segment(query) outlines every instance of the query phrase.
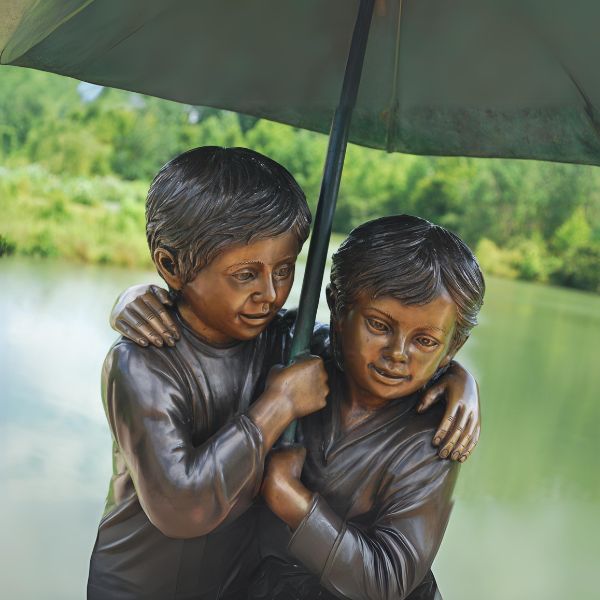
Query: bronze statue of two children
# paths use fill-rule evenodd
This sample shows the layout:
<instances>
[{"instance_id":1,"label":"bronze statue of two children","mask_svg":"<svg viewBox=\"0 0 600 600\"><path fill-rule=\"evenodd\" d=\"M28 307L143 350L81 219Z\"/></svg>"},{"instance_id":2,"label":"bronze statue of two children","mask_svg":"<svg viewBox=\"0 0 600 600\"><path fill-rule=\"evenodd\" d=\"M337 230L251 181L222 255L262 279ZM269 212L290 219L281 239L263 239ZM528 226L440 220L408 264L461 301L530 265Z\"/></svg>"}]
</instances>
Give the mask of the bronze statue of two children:
<instances>
[{"instance_id":1,"label":"bronze statue of two children","mask_svg":"<svg viewBox=\"0 0 600 600\"><path fill-rule=\"evenodd\" d=\"M248 599L306 600L320 598L432 600L440 596L430 569L447 524L458 466L471 453L479 438L478 392L474 379L452 359L476 324L484 293L484 280L473 254L457 236L422 219L405 215L380 218L355 228L334 255L327 295L332 324L316 326L310 356L284 368L296 313L282 309L293 284L295 262L309 231L310 215L302 189L281 165L249 149L205 147L186 152L166 164L154 179L147 200L147 238L154 262L169 291L146 285L124 293L113 311L112 321L123 335L108 352L102 375L103 400L113 439L113 472L106 506L91 559L88 587L89 600ZM294 419L301 419L298 446L276 447L283 430Z\"/></svg>"}]
</instances>

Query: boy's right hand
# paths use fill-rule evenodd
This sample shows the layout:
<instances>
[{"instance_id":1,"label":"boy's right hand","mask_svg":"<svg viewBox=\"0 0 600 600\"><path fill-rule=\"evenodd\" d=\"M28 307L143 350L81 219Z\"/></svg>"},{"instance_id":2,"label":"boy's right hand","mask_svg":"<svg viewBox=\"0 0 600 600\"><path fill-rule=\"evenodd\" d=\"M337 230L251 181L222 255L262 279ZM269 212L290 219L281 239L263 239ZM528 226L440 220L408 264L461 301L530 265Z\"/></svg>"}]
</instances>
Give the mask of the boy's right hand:
<instances>
[{"instance_id":1,"label":"boy's right hand","mask_svg":"<svg viewBox=\"0 0 600 600\"><path fill-rule=\"evenodd\" d=\"M315 356L308 356L297 360L289 366L285 367L278 365L273 367L269 373L266 384L265 391L287 401L289 405L291 420L297 419L324 408L326 404L326 398L329 393L329 388L327 384L327 374L322 359Z\"/></svg>"},{"instance_id":2,"label":"boy's right hand","mask_svg":"<svg viewBox=\"0 0 600 600\"><path fill-rule=\"evenodd\" d=\"M158 347L167 344L172 347L179 338L179 330L165 306L172 306L172 302L166 290L155 285L142 284L128 288L118 298L112 310L110 317L111 327L126 337L142 346L146 346L150 343Z\"/></svg>"}]
</instances>

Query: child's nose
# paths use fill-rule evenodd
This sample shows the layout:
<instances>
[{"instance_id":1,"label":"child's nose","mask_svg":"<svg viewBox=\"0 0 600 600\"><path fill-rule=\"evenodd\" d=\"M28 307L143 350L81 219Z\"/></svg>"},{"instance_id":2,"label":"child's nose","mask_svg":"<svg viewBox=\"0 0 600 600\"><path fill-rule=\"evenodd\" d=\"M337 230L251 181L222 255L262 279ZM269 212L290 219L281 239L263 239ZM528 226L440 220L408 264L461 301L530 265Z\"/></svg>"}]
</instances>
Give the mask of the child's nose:
<instances>
[{"instance_id":1,"label":"child's nose","mask_svg":"<svg viewBox=\"0 0 600 600\"><path fill-rule=\"evenodd\" d=\"M271 276L265 276L260 278L260 288L255 292L254 297L257 302L263 302L271 304L275 302L277 296L273 281Z\"/></svg>"},{"instance_id":2,"label":"child's nose","mask_svg":"<svg viewBox=\"0 0 600 600\"><path fill-rule=\"evenodd\" d=\"M406 347L406 341L403 337L398 335L393 338L389 346L383 349L383 354L386 359L395 362L407 362L408 359L408 355Z\"/></svg>"}]
</instances>

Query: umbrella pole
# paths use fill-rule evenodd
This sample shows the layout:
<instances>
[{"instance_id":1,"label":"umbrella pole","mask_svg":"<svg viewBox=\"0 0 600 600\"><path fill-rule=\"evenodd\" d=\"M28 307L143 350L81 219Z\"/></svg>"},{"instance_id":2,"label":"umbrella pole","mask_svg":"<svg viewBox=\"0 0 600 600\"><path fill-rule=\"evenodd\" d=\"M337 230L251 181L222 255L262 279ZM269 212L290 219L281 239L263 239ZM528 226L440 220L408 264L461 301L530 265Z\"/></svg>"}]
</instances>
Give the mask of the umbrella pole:
<instances>
[{"instance_id":1,"label":"umbrella pole","mask_svg":"<svg viewBox=\"0 0 600 600\"><path fill-rule=\"evenodd\" d=\"M350 48L339 102L333 118L316 215L310 243L309 250L290 355L290 361L309 352L311 338L314 326L327 255L347 144L351 119L357 96L375 0L360 0ZM285 445L294 444L296 433L296 422L292 422L284 433L282 440Z\"/></svg>"}]
</instances>

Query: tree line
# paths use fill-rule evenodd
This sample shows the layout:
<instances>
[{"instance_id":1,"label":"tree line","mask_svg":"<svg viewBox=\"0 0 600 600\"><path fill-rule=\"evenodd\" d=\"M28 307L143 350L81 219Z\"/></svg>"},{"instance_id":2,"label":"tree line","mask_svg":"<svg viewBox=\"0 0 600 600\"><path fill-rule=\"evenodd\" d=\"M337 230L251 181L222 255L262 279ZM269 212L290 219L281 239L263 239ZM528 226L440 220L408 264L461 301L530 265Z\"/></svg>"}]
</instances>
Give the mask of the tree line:
<instances>
[{"instance_id":1,"label":"tree line","mask_svg":"<svg viewBox=\"0 0 600 600\"><path fill-rule=\"evenodd\" d=\"M149 264L143 230L144 198L149 182L161 165L177 154L192 147L207 144L250 147L286 165L304 189L312 209L316 207L327 141L326 136L216 109L189 106L112 89L95 90L70 79L23 69L3 67L0 72L0 254L58 256L90 262L132 265ZM388 214L405 212L421 216L454 230L474 249L486 273L550 283L600 292L600 169L595 167L512 160L432 157L392 154L351 145L348 151L333 230L343 234L367 219Z\"/></svg>"}]
</instances>

